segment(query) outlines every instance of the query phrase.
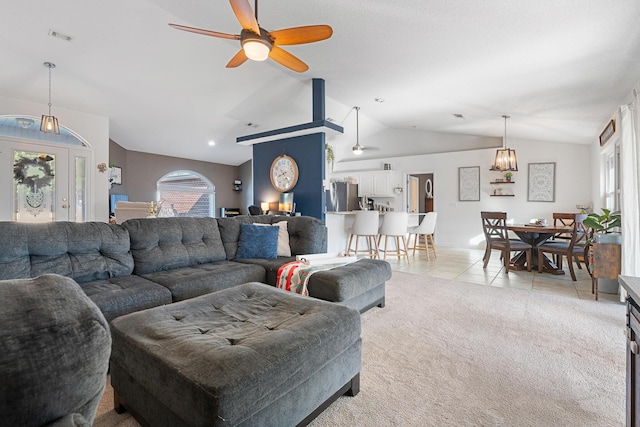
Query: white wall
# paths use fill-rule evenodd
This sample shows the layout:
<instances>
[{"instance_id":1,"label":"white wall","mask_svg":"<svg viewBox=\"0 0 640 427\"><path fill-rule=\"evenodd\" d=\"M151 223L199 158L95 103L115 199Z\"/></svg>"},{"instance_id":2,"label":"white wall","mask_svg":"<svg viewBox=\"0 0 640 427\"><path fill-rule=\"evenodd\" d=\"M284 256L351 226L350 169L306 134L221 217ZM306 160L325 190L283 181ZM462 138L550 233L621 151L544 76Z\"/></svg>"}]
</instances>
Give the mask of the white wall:
<instances>
[{"instance_id":1,"label":"white wall","mask_svg":"<svg viewBox=\"0 0 640 427\"><path fill-rule=\"evenodd\" d=\"M60 124L72 130L87 140L93 149L93 158L90 162L89 169L91 181L88 188L89 192L92 197L88 211L89 220L108 222L109 200L109 185L106 173L99 173L96 165L103 162L109 164L109 118L80 112L59 107L54 105L52 109L53 114L58 118ZM0 115L21 115L40 116L48 111L47 104L36 103L0 96ZM6 186L5 175L0 178L0 185ZM11 220L11 218L2 218L2 220Z\"/></svg>"},{"instance_id":2,"label":"white wall","mask_svg":"<svg viewBox=\"0 0 640 427\"><path fill-rule=\"evenodd\" d=\"M517 150L519 172L514 172L513 183L508 188L516 195L512 197L489 197L496 185L488 185L491 178L499 177L499 173L488 171L495 157L496 149L484 149L469 151L391 158L382 160L373 160L343 161L335 165L334 172L344 172L358 170L375 170L382 169L382 163L391 163L393 169L406 173L434 173L434 208L438 213L438 223L436 229L436 245L449 247L484 248L484 239L481 226L480 212L484 210L491 211L504 211L508 213L508 218L516 223L526 223L532 218L546 218L552 222L552 212L577 212L576 204L592 204L592 175L591 146L587 145L545 142L509 138L508 147ZM556 162L556 183L555 202L527 202L527 163ZM481 195L479 202L458 202L458 167L480 166Z\"/></svg>"}]
</instances>

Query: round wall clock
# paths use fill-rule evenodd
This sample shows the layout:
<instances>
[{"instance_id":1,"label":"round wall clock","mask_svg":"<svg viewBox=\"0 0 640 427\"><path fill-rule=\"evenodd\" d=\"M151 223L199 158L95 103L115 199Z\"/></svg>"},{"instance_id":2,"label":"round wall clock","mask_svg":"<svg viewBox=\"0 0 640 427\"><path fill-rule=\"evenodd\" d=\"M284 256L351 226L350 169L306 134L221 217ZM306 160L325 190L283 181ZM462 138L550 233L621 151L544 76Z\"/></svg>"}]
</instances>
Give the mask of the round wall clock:
<instances>
[{"instance_id":1,"label":"round wall clock","mask_svg":"<svg viewBox=\"0 0 640 427\"><path fill-rule=\"evenodd\" d=\"M285 192L291 190L296 185L298 178L298 166L294 159L289 156L283 154L275 159L272 164L270 174L272 184L277 191Z\"/></svg>"}]
</instances>

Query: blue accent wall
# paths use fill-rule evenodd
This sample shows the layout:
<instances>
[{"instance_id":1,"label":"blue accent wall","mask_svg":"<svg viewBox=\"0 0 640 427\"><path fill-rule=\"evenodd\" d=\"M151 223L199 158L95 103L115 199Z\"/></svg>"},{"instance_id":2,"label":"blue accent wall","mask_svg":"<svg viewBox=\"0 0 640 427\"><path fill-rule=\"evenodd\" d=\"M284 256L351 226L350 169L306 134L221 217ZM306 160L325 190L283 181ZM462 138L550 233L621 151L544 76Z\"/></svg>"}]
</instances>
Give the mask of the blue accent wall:
<instances>
[{"instance_id":1,"label":"blue accent wall","mask_svg":"<svg viewBox=\"0 0 640 427\"><path fill-rule=\"evenodd\" d=\"M323 181L325 174L325 142L326 136L323 132L288 138L253 145L253 172L254 204L259 205L262 201L269 202L271 211L277 210L277 203L280 193L271 185L270 172L271 165L275 158L283 154L290 156L296 161L299 171L299 176L296 186L290 191L294 193L294 202L296 206L296 211L306 216L310 216L324 220L325 204Z\"/></svg>"}]
</instances>

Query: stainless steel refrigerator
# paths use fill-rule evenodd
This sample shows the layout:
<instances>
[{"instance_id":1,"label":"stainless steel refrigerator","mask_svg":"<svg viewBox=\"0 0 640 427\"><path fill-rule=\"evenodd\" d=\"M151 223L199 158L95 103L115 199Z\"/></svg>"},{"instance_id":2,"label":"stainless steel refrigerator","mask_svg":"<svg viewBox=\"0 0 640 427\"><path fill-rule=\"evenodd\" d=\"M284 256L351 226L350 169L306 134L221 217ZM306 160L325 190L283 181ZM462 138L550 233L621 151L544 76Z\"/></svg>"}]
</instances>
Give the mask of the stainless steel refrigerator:
<instances>
[{"instance_id":1,"label":"stainless steel refrigerator","mask_svg":"<svg viewBox=\"0 0 640 427\"><path fill-rule=\"evenodd\" d=\"M346 212L360 209L358 195L358 185L345 182L333 182L331 185L331 189L325 190L326 212Z\"/></svg>"}]
</instances>

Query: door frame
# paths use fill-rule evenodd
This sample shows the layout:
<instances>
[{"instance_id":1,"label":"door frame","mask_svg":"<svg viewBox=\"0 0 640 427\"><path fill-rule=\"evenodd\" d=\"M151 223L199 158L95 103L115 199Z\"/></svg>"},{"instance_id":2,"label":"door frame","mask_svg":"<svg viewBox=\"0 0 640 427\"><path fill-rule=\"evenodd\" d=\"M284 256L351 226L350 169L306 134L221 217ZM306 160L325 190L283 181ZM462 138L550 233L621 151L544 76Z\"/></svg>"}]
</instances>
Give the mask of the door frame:
<instances>
[{"instance_id":1,"label":"door frame","mask_svg":"<svg viewBox=\"0 0 640 427\"><path fill-rule=\"evenodd\" d=\"M48 151L59 156L56 162L56 178L61 177L56 180L56 206L68 205L61 215L55 214L55 221L76 221L76 203L75 190L76 157L84 158L85 178L83 199L84 207L84 221L88 221L92 217L93 203L93 195L91 190L92 174L90 170L90 164L92 164L93 151L91 147L61 144L21 138L14 138L0 135L0 165L6 165L11 167L1 167L5 172L0 172L0 200L11 201L0 205L0 220L15 221L15 196L13 187L14 183L13 169L14 151L46 152ZM61 176L59 171L65 167L68 173Z\"/></svg>"}]
</instances>

